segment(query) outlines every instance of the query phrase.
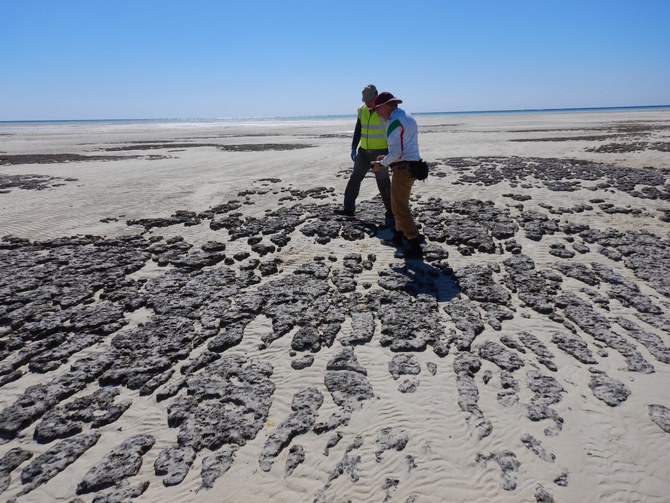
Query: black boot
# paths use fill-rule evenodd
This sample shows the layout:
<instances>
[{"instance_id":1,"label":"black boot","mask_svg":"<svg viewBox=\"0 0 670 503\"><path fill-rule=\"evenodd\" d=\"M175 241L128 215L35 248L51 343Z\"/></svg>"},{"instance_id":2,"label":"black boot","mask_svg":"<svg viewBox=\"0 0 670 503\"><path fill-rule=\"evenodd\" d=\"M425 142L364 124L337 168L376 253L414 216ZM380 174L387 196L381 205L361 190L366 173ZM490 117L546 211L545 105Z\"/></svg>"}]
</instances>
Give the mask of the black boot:
<instances>
[{"instance_id":1,"label":"black boot","mask_svg":"<svg viewBox=\"0 0 670 503\"><path fill-rule=\"evenodd\" d=\"M407 240L407 244L403 251L405 258L412 259L422 258L422 248L420 247L418 238L419 237Z\"/></svg>"},{"instance_id":2,"label":"black boot","mask_svg":"<svg viewBox=\"0 0 670 503\"><path fill-rule=\"evenodd\" d=\"M383 240L382 243L383 244L387 246L390 246L398 248L402 248L403 246L403 233L400 231L394 231L394 232L393 236L391 240Z\"/></svg>"},{"instance_id":3,"label":"black boot","mask_svg":"<svg viewBox=\"0 0 670 503\"><path fill-rule=\"evenodd\" d=\"M394 228L395 226L395 220L394 216L391 212L387 211L385 217L383 228Z\"/></svg>"},{"instance_id":4,"label":"black boot","mask_svg":"<svg viewBox=\"0 0 670 503\"><path fill-rule=\"evenodd\" d=\"M354 210L352 210L341 208L343 209L335 209L334 212L335 214L345 216L353 217L355 214Z\"/></svg>"}]
</instances>

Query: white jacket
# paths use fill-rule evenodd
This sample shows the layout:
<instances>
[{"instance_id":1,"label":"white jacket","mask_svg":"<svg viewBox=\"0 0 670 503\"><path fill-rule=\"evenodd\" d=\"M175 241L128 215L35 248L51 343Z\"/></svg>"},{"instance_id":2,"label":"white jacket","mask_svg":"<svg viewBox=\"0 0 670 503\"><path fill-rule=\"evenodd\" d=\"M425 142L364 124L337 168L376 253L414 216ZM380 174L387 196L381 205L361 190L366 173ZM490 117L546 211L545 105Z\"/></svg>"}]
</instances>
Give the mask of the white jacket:
<instances>
[{"instance_id":1,"label":"white jacket","mask_svg":"<svg viewBox=\"0 0 670 503\"><path fill-rule=\"evenodd\" d=\"M403 110L399 108L392 112L386 126L386 131L389 153L381 160L381 164L387 167L394 162L403 161L417 161L421 159L418 146L418 127L415 119Z\"/></svg>"}]
</instances>

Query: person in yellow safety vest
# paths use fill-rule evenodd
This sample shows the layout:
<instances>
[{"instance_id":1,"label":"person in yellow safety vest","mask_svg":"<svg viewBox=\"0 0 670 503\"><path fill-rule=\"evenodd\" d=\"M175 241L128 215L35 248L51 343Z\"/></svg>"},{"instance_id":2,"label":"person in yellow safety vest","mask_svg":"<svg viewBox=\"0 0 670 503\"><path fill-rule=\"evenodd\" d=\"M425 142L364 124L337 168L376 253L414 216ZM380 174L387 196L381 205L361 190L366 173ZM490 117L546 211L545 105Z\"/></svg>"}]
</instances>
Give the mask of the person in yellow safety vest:
<instances>
[{"instance_id":1,"label":"person in yellow safety vest","mask_svg":"<svg viewBox=\"0 0 670 503\"><path fill-rule=\"evenodd\" d=\"M362 92L362 100L364 104L359 107L357 113L358 117L352 141L351 156L354 166L345 190L343 208L334 210L337 215L355 216L356 200L360 191L360 186L362 181L379 155L386 155L388 151L386 135L386 123L373 109L375 99L378 95L376 87L371 84L365 87ZM383 169L374 173L379 191L385 208L385 226L392 227L394 222L391 206L390 187L390 179L388 169ZM359 142L361 147L357 149Z\"/></svg>"}]
</instances>

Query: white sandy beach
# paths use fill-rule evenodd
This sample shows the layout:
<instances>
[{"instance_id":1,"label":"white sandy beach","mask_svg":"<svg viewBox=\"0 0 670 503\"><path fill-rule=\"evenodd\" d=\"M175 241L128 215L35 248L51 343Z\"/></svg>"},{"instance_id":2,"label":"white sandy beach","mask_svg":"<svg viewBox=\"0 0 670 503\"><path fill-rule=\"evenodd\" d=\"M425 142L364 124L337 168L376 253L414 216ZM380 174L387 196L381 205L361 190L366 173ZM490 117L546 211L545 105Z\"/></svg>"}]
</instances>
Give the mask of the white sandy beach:
<instances>
[{"instance_id":1,"label":"white sandy beach","mask_svg":"<svg viewBox=\"0 0 670 503\"><path fill-rule=\"evenodd\" d=\"M216 354L207 347L217 332L189 349L187 357L171 361L174 373L156 391L145 395L126 383L102 385L97 379L46 409L60 407L103 388L117 387L116 402L133 401L119 418L96 429L84 420L82 432L100 432L100 439L65 468L24 495L23 470L63 439L38 444L33 436L42 414L12 434L3 429L8 410L31 386L49 384L84 356L111 353L115 336L145 326L156 314L150 303L122 313L125 324L41 374L28 368L39 340L27 334L28 324L66 309L53 305L37 317L16 315L30 303L6 300L27 296L36 285L19 284L16 274L32 270L20 264L13 248L0 248L3 308L0 317L3 376L19 370L21 376L0 386L0 459L16 447L33 455L7 472L11 480L0 498L21 502L74 501L91 502L113 488L77 494L77 485L108 453L133 435L150 434L156 441L142 456L141 469L127 479L132 486L149 481L137 502L480 502L666 502L670 493L670 292L668 245L670 238L670 110L632 111L502 115L418 116L422 158L436 164L427 181L414 183L412 203L428 246L448 252L446 259L425 262L434 317L449 353L440 355L432 339L421 351L394 351L381 337L388 320L373 296L385 293L379 278L405 264L381 240L389 231L347 240L340 234L323 244L300 230L322 219L348 226L331 213L341 203L351 164L349 156L353 119L258 122L0 125L0 182L21 174L57 177L39 190L11 186L0 192L0 236L26 239L20 257L50 257L56 247L39 247L38 242L89 235L110 239L132 235L147 241L180 237L195 250L210 242L225 243L225 257L246 256L204 267L204 272L227 266L239 276L247 260L277 261L277 273L258 276L258 282L229 297L232 312L244 297L317 261L331 268L326 283L344 317L334 341L306 351L291 348L298 327L265 345L263 341L273 334L273 319L261 308L245 326L242 341ZM168 407L187 390L159 402L157 392L184 377L181 368L205 353L221 358L236 356L271 365L272 403L259 431L237 447L232 464L209 489L201 488L203 461L213 452L196 448L194 460L182 482L166 487L154 464L164 450L179 443L179 427L168 427ZM508 238L490 238L496 249L489 252L471 248L456 235L444 242L432 241L426 218L449 222L460 211L447 205L468 200L487 202L517 225L513 238L521 253L514 253ZM348 408L339 404L324 382L329 362L346 348L356 310L373 313L373 339L351 346L373 394ZM210 223L233 213L257 220L297 205L310 205L310 215L285 232L291 240L262 257L245 237L232 239L233 227L213 229ZM293 397L306 388L314 388L324 400L303 430L293 434L268 467L260 462L269 439L287 423ZM479 265L510 298L504 307L512 315L497 327L486 318L490 303L457 286L446 266L458 276ZM524 296L528 286L514 277L507 259L528 256L535 265L534 282L555 285L548 310L536 309ZM559 166L607 166L608 180L568 179L580 182L575 190L550 190L552 181L539 177L540 159L555 178ZM153 218L166 219L180 211L198 214L235 200L240 207L191 223L149 227L127 222ZM468 349L457 346L466 331L445 308L461 299L482 323ZM366 220L378 221L383 212L373 177L364 180L358 202ZM126 275L136 285L146 285L180 268L175 262L165 266L148 259L142 268ZM351 253L375 260L355 274L355 289L342 291L335 279ZM556 263L581 264L592 275L600 263L624 280L624 286L602 275L589 284L557 267ZM594 362L582 362L555 343L556 332L580 338ZM624 400L613 405L594 395L593 376L606 376ZM388 365L400 353L419 365L420 373L393 377ZM491 342L522 363L517 369L485 355ZM613 228L620 243L568 230L568 223L605 232ZM131 157L112 160L86 159L46 163L44 159L55 154ZM351 419L322 432L313 427L346 408ZM666 178L655 199L642 181L646 172ZM288 475L286 465L291 449L300 445L305 459ZM80 306L120 303L105 298L105 283ZM459 404L469 383L474 384L476 413ZM475 169L486 166L502 176L496 183L483 183ZM469 374L457 370L465 352L481 364ZM538 240L528 235L530 213L545 231ZM196 333L206 332L204 315L196 311L190 319ZM67 341L78 334L73 317L64 322L62 333ZM538 348L533 349L523 334L531 334L549 354L554 370ZM290 364L308 354L314 363L298 371ZM639 146L603 152L587 150L614 144ZM418 298L411 290L393 292L412 304ZM510 180L510 173L520 166L527 170L522 180ZM528 410L531 403L539 403L545 415L539 418ZM221 360L213 360L186 377L193 378ZM624 176L633 179L634 191L618 184ZM256 150L224 150L239 145L256 145ZM183 277L196 281L200 270L189 270ZM305 145L309 147L281 150L275 145ZM256 230L255 235L269 245L269 235ZM538 214L555 223L555 230L542 223ZM557 248L574 254L568 258L556 256ZM578 305L584 309L578 317L570 309ZM13 156L34 155L32 163ZM73 244L68 258L82 250ZM137 291L150 298L150 287ZM490 424L486 435L477 425ZM647 335L629 329L631 322Z\"/></svg>"}]
</instances>

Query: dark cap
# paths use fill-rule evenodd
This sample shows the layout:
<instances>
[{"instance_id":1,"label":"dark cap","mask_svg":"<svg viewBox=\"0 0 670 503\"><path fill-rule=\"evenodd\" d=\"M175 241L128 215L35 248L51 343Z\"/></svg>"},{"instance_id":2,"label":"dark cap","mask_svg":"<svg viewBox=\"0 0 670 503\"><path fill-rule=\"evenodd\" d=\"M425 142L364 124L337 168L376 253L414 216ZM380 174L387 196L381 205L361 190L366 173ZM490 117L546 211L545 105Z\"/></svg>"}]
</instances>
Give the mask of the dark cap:
<instances>
[{"instance_id":1,"label":"dark cap","mask_svg":"<svg viewBox=\"0 0 670 503\"><path fill-rule=\"evenodd\" d=\"M376 98L374 104L375 109L380 106L386 104L395 102L396 103L402 103L402 100L398 99L388 92L381 92Z\"/></svg>"}]
</instances>

